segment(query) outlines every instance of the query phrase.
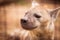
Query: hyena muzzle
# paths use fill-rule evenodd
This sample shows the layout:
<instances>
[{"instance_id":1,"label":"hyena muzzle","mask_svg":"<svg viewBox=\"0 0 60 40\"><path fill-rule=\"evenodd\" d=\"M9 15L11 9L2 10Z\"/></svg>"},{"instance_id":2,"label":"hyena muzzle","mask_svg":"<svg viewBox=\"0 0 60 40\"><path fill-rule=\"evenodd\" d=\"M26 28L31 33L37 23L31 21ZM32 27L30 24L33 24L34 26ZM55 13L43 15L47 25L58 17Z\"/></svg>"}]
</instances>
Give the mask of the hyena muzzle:
<instances>
[{"instance_id":1,"label":"hyena muzzle","mask_svg":"<svg viewBox=\"0 0 60 40\"><path fill-rule=\"evenodd\" d=\"M54 40L54 21L55 21L58 14L58 11L60 8L57 8L52 10L48 10L41 7L39 7L35 8L37 7L33 8L26 12L24 16L21 20L21 24L22 28L28 31L29 31L29 36L28 34L25 40Z\"/></svg>"}]
</instances>

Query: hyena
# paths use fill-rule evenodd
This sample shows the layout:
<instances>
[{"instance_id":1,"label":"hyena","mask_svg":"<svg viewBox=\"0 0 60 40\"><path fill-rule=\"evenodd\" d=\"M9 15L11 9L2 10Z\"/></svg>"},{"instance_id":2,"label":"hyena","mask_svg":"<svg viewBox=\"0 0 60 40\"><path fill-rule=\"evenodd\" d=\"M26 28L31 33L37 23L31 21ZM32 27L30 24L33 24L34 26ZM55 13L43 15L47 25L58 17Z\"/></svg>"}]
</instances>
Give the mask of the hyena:
<instances>
[{"instance_id":1,"label":"hyena","mask_svg":"<svg viewBox=\"0 0 60 40\"><path fill-rule=\"evenodd\" d=\"M54 26L54 22L56 19L58 15L58 11L60 8L57 8L52 10L48 10L42 7L36 7L32 8L26 12L24 16L21 20L21 25L24 30L29 31L28 35L26 36L24 40L54 40L54 30L55 30Z\"/></svg>"}]
</instances>

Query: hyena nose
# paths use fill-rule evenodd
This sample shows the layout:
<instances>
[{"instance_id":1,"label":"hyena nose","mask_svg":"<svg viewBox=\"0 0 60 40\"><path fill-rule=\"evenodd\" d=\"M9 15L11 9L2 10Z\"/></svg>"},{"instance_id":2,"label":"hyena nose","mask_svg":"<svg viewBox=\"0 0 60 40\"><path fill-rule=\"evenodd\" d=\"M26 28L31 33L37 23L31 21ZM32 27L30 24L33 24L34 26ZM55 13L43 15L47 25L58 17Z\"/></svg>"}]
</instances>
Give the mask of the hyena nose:
<instances>
[{"instance_id":1,"label":"hyena nose","mask_svg":"<svg viewBox=\"0 0 60 40\"><path fill-rule=\"evenodd\" d=\"M27 20L25 19L21 19L21 23L27 23Z\"/></svg>"}]
</instances>

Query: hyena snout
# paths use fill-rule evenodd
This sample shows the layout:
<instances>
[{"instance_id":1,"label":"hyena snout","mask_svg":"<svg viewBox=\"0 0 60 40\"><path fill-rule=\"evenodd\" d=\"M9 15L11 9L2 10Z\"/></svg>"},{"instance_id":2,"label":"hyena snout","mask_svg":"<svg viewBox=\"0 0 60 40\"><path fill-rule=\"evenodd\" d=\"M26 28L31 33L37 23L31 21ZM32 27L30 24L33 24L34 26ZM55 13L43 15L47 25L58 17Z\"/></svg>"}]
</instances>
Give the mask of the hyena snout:
<instances>
[{"instance_id":1,"label":"hyena snout","mask_svg":"<svg viewBox=\"0 0 60 40\"><path fill-rule=\"evenodd\" d=\"M27 20L25 19L21 19L21 23L26 24L27 22Z\"/></svg>"},{"instance_id":2,"label":"hyena snout","mask_svg":"<svg viewBox=\"0 0 60 40\"><path fill-rule=\"evenodd\" d=\"M36 27L33 21L31 21L28 19L23 19L22 17L21 21L21 25L23 29L30 30L37 28Z\"/></svg>"}]
</instances>

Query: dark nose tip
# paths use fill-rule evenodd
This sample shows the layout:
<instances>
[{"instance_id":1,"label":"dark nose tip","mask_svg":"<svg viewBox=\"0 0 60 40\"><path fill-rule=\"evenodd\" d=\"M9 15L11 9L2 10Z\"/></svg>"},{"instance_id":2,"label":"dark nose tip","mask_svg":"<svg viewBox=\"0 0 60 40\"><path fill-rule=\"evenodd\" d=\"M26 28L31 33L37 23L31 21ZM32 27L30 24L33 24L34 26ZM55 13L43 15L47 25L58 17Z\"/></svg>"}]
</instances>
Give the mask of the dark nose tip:
<instances>
[{"instance_id":1,"label":"dark nose tip","mask_svg":"<svg viewBox=\"0 0 60 40\"><path fill-rule=\"evenodd\" d=\"M27 23L27 20L25 19L21 19L22 24L23 23Z\"/></svg>"}]
</instances>

